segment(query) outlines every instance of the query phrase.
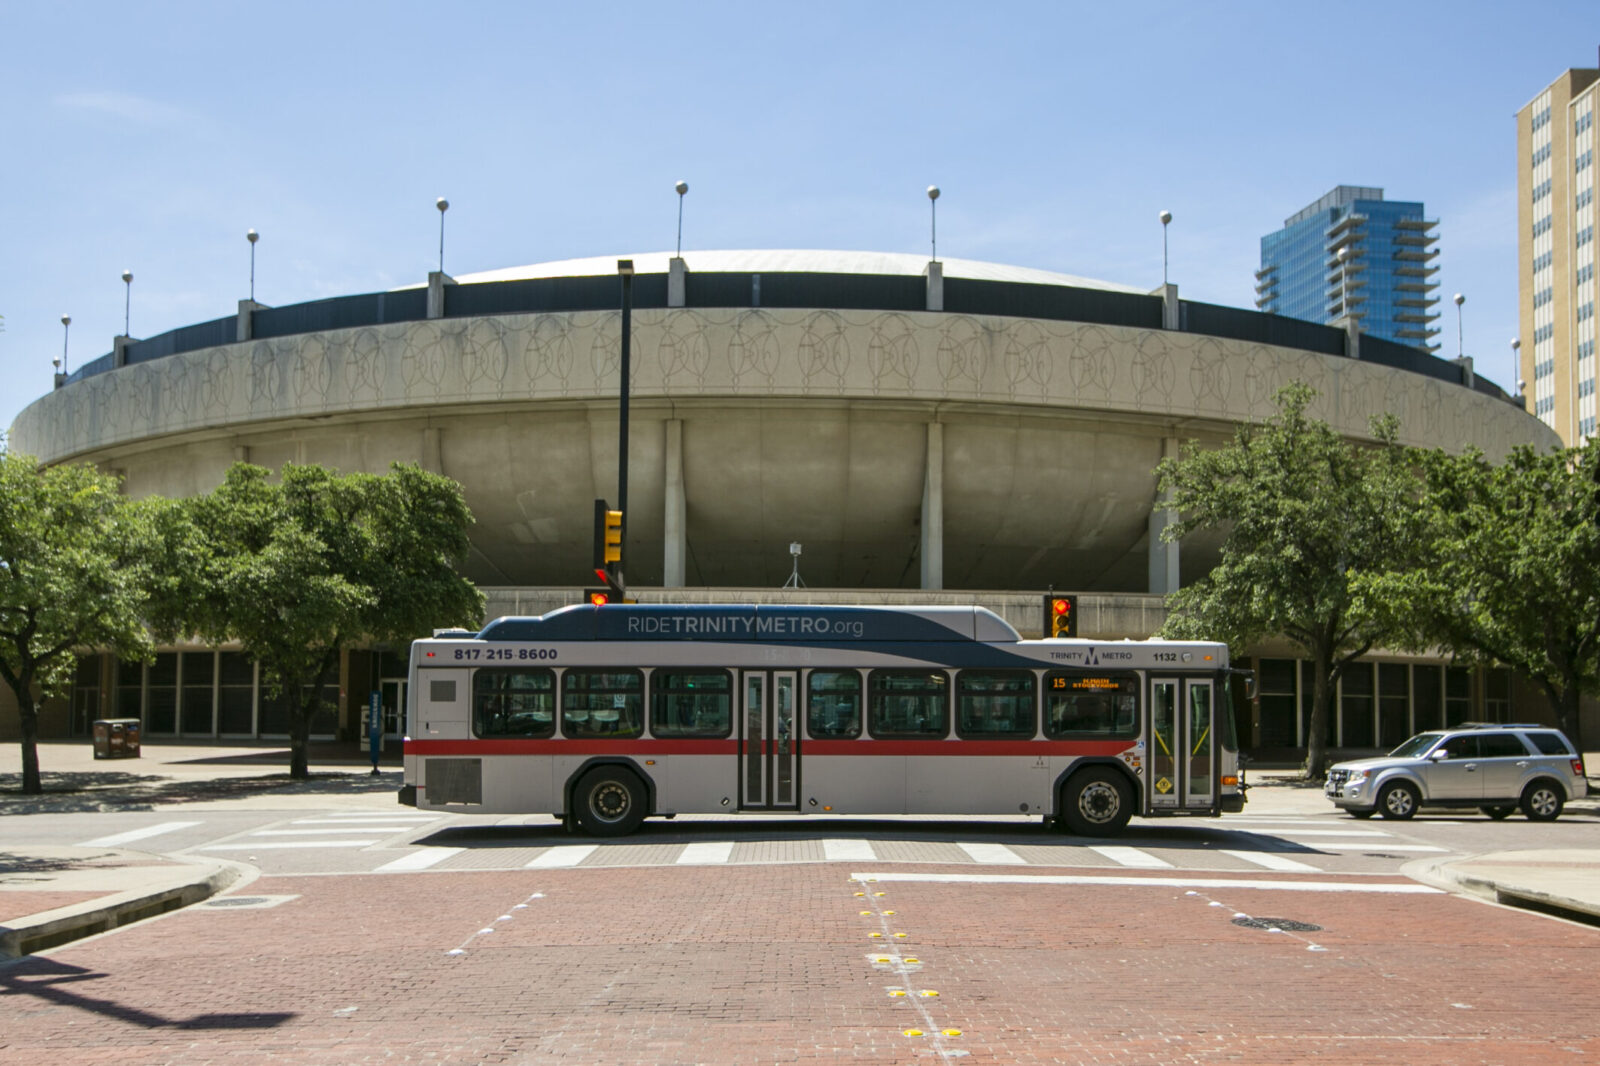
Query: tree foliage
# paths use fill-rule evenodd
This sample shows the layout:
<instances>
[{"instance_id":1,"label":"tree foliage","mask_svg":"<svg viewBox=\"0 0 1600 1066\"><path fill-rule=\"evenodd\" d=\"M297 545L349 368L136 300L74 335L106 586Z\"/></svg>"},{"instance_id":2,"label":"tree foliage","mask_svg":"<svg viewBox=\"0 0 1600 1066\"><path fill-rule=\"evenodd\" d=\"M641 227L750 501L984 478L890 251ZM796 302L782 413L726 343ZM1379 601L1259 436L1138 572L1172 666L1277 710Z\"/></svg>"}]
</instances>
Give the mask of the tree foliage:
<instances>
[{"instance_id":1,"label":"tree foliage","mask_svg":"<svg viewBox=\"0 0 1600 1066\"><path fill-rule=\"evenodd\" d=\"M100 649L128 659L148 659L152 646L142 622L152 568L158 555L156 527L163 501L129 501L120 495L118 480L85 465L41 466L32 456L0 451L0 676L16 695L20 713L23 792L37 795L42 789L37 752L38 700L69 693L78 649Z\"/></svg>"},{"instance_id":2,"label":"tree foliage","mask_svg":"<svg viewBox=\"0 0 1600 1066\"><path fill-rule=\"evenodd\" d=\"M153 625L165 640L187 633L213 644L235 641L259 663L268 695L284 695L290 730L290 773L299 779L307 775L307 741L324 685L337 668L342 650L354 641L405 643L440 626L477 623L483 608L482 595L453 568L466 555L471 517L457 483L414 466L395 464L388 475L339 474L317 466L287 465L275 484L265 468L237 463L214 492L185 501L182 520L169 531L162 581L154 591Z\"/></svg>"},{"instance_id":3,"label":"tree foliage","mask_svg":"<svg viewBox=\"0 0 1600 1066\"><path fill-rule=\"evenodd\" d=\"M1446 647L1467 662L1507 665L1539 685L1562 729L1581 746L1579 700L1600 681L1600 441L1592 438L1584 448L1537 453L1526 446L1514 450L1503 464L1493 466L1476 450L1456 456L1433 450L1418 457L1425 485L1420 513L1426 550L1424 564L1409 572L1366 575L1358 585L1371 602L1390 605L1410 631L1409 645Z\"/></svg>"},{"instance_id":4,"label":"tree foliage","mask_svg":"<svg viewBox=\"0 0 1600 1066\"><path fill-rule=\"evenodd\" d=\"M1398 423L1390 416L1372 420L1373 446L1352 444L1306 411L1317 393L1297 382L1277 393L1278 412L1263 423L1242 425L1229 446L1208 451L1193 443L1158 467L1159 482L1180 518L1163 533L1170 541L1201 529L1226 531L1218 565L1207 577L1172 594L1163 636L1224 640L1239 651L1263 638L1282 634L1313 663L1313 692L1305 768L1307 777L1320 777L1325 770L1331 697L1340 676L1351 662L1404 630L1395 612L1375 596L1357 597L1352 578L1358 573L1405 572L1416 562L1416 485L1406 450L1396 442Z\"/></svg>"}]
</instances>

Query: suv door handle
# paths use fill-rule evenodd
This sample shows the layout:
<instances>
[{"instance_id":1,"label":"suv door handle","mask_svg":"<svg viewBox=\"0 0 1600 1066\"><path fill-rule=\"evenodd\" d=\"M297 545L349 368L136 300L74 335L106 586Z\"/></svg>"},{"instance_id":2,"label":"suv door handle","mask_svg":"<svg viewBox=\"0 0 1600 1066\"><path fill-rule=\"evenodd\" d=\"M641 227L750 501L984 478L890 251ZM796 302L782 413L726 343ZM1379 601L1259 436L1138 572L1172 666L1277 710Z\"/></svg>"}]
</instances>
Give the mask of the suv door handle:
<instances>
[{"instance_id":1,"label":"suv door handle","mask_svg":"<svg viewBox=\"0 0 1600 1066\"><path fill-rule=\"evenodd\" d=\"M1527 768L1530 764L1528 760L1518 760L1515 765L1519 768Z\"/></svg>"},{"instance_id":2,"label":"suv door handle","mask_svg":"<svg viewBox=\"0 0 1600 1066\"><path fill-rule=\"evenodd\" d=\"M1475 772L1478 768L1477 763L1469 763L1464 766L1465 771L1470 772Z\"/></svg>"}]
</instances>

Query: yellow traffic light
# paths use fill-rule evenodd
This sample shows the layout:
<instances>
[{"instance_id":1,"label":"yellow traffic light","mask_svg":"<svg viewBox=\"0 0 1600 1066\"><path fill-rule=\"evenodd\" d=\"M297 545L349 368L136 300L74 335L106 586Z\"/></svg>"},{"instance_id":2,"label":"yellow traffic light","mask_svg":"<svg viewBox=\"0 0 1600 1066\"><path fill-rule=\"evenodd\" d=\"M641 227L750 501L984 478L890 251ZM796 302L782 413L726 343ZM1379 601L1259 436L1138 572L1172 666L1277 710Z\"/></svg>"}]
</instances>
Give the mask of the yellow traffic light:
<instances>
[{"instance_id":1,"label":"yellow traffic light","mask_svg":"<svg viewBox=\"0 0 1600 1066\"><path fill-rule=\"evenodd\" d=\"M619 510L606 510L605 515L603 541L603 560L606 565L622 561L622 542L623 512Z\"/></svg>"}]
</instances>

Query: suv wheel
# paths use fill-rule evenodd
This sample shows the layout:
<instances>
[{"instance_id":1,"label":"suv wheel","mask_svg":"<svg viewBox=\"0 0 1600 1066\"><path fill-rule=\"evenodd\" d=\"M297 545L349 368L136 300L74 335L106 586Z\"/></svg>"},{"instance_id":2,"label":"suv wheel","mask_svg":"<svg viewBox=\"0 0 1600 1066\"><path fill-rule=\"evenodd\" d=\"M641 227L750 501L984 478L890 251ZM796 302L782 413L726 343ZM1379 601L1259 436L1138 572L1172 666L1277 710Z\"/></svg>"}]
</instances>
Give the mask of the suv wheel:
<instances>
[{"instance_id":1,"label":"suv wheel","mask_svg":"<svg viewBox=\"0 0 1600 1066\"><path fill-rule=\"evenodd\" d=\"M1526 788L1521 799L1521 808L1528 819L1534 821L1552 821L1558 818L1564 807L1564 796L1558 786L1548 781L1535 781Z\"/></svg>"},{"instance_id":2,"label":"suv wheel","mask_svg":"<svg viewBox=\"0 0 1600 1066\"><path fill-rule=\"evenodd\" d=\"M1420 795L1413 785L1403 782L1394 782L1384 787L1378 798L1378 810L1385 819L1406 820L1413 817L1420 802Z\"/></svg>"}]
</instances>

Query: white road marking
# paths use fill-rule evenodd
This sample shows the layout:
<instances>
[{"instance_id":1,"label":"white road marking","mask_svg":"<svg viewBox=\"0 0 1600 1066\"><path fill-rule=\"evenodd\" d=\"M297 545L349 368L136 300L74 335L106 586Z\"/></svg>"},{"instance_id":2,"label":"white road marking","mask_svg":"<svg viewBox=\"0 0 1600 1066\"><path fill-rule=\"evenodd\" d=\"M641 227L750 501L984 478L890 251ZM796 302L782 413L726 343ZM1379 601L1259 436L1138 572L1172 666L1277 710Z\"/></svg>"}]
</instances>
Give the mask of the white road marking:
<instances>
[{"instance_id":1,"label":"white road marking","mask_svg":"<svg viewBox=\"0 0 1600 1066\"><path fill-rule=\"evenodd\" d=\"M379 843L378 839L348 839L346 840L326 840L282 842L261 842L241 844L223 844L203 845L193 851L213 850L250 851L272 849L366 847Z\"/></svg>"},{"instance_id":2,"label":"white road marking","mask_svg":"<svg viewBox=\"0 0 1600 1066\"><path fill-rule=\"evenodd\" d=\"M984 864L1027 864L1026 860L1004 845L992 843L958 843L958 847L977 863Z\"/></svg>"},{"instance_id":3,"label":"white road marking","mask_svg":"<svg viewBox=\"0 0 1600 1066\"><path fill-rule=\"evenodd\" d=\"M1287 837L1374 837L1378 838L1387 837L1392 834L1380 831L1352 829L1348 830L1285 829L1275 834Z\"/></svg>"},{"instance_id":4,"label":"white road marking","mask_svg":"<svg viewBox=\"0 0 1600 1066\"><path fill-rule=\"evenodd\" d=\"M878 861L869 841L862 840L826 839L822 841L824 852L824 860L829 862L848 861Z\"/></svg>"},{"instance_id":5,"label":"white road marking","mask_svg":"<svg viewBox=\"0 0 1600 1066\"><path fill-rule=\"evenodd\" d=\"M1266 852L1223 849L1221 853L1270 869L1286 872L1318 873L1323 872L1318 868L1277 854Z\"/></svg>"},{"instance_id":6,"label":"white road marking","mask_svg":"<svg viewBox=\"0 0 1600 1066\"><path fill-rule=\"evenodd\" d=\"M851 875L853 879L864 881L981 884L1089 885L1201 888L1227 888L1281 891L1382 893L1387 894L1446 894L1443 890L1413 883L1354 883L1228 878L1207 878L1057 875L898 873L888 872L858 872Z\"/></svg>"},{"instance_id":7,"label":"white road marking","mask_svg":"<svg viewBox=\"0 0 1600 1066\"><path fill-rule=\"evenodd\" d=\"M384 814L380 816L367 816L363 817L347 816L332 818L298 819L289 823L295 825L364 825L376 822L400 822L407 821L421 824L439 820L434 816L412 816L396 814Z\"/></svg>"},{"instance_id":8,"label":"white road marking","mask_svg":"<svg viewBox=\"0 0 1600 1066\"><path fill-rule=\"evenodd\" d=\"M146 839L178 830L203 824L195 821L175 821L162 823L120 833L104 836L83 842L80 846L91 847L114 847Z\"/></svg>"},{"instance_id":9,"label":"white road marking","mask_svg":"<svg viewBox=\"0 0 1600 1066\"><path fill-rule=\"evenodd\" d=\"M525 868L537 868L541 869L574 867L578 865L598 849L598 845L589 844L552 847L547 851L525 864Z\"/></svg>"},{"instance_id":10,"label":"white road marking","mask_svg":"<svg viewBox=\"0 0 1600 1066\"><path fill-rule=\"evenodd\" d=\"M418 826L363 825L360 830L345 828L291 829L259 830L251 832L247 835L254 837L279 836L342 835L357 831L368 832L388 832L395 833L417 830Z\"/></svg>"},{"instance_id":11,"label":"white road marking","mask_svg":"<svg viewBox=\"0 0 1600 1066\"><path fill-rule=\"evenodd\" d=\"M683 851L676 860L676 864L724 864L729 863L734 844L731 840L724 842L693 842L686 845Z\"/></svg>"},{"instance_id":12,"label":"white road marking","mask_svg":"<svg viewBox=\"0 0 1600 1066\"><path fill-rule=\"evenodd\" d=\"M428 869L466 849L453 847L421 847L411 853L376 868L375 872L410 872Z\"/></svg>"},{"instance_id":13,"label":"white road marking","mask_svg":"<svg viewBox=\"0 0 1600 1066\"><path fill-rule=\"evenodd\" d=\"M1355 850L1378 849L1386 852L1395 851L1424 852L1442 853L1451 850L1446 848L1426 845L1412 845L1387 843L1317 842L1306 846L1322 850Z\"/></svg>"},{"instance_id":14,"label":"white road marking","mask_svg":"<svg viewBox=\"0 0 1600 1066\"><path fill-rule=\"evenodd\" d=\"M1172 864L1137 848L1122 846L1090 846L1090 850L1122 866L1134 868L1173 868Z\"/></svg>"}]
</instances>

